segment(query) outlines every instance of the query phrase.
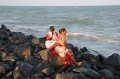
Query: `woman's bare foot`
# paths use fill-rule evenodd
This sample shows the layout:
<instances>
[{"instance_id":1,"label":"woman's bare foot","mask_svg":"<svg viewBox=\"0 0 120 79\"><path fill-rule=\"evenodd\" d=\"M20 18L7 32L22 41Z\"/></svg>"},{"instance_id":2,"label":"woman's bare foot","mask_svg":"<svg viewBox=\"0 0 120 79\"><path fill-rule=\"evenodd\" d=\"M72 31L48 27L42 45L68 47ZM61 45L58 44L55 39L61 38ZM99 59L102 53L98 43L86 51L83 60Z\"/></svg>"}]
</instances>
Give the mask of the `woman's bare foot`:
<instances>
[{"instance_id":1,"label":"woman's bare foot","mask_svg":"<svg viewBox=\"0 0 120 79\"><path fill-rule=\"evenodd\" d=\"M82 65L84 63L82 62L77 62L77 65L78 67Z\"/></svg>"}]
</instances>

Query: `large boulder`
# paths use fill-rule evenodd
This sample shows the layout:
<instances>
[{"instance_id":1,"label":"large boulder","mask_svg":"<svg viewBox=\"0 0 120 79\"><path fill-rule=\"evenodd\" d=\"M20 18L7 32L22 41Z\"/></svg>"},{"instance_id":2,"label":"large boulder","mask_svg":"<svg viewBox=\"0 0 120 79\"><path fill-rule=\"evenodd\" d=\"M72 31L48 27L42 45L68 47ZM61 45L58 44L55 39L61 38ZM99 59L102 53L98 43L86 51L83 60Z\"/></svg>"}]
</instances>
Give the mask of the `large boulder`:
<instances>
[{"instance_id":1,"label":"large boulder","mask_svg":"<svg viewBox=\"0 0 120 79\"><path fill-rule=\"evenodd\" d=\"M1 59L7 56L7 53L2 51L0 51L0 59Z\"/></svg>"},{"instance_id":2,"label":"large boulder","mask_svg":"<svg viewBox=\"0 0 120 79\"><path fill-rule=\"evenodd\" d=\"M3 58L2 57L2 61L14 61L12 62L19 60L19 58L15 56L7 56Z\"/></svg>"},{"instance_id":3,"label":"large boulder","mask_svg":"<svg viewBox=\"0 0 120 79\"><path fill-rule=\"evenodd\" d=\"M79 74L71 73L58 73L56 74L54 79L72 79L74 77L78 75Z\"/></svg>"},{"instance_id":4,"label":"large boulder","mask_svg":"<svg viewBox=\"0 0 120 79\"><path fill-rule=\"evenodd\" d=\"M29 78L32 79L43 79L44 75L43 73L38 73L33 75Z\"/></svg>"},{"instance_id":5,"label":"large boulder","mask_svg":"<svg viewBox=\"0 0 120 79\"><path fill-rule=\"evenodd\" d=\"M23 64L16 67L17 72L18 71L25 77L31 77L29 76L33 75L33 71L32 71L31 67L30 67L26 65Z\"/></svg>"},{"instance_id":6,"label":"large boulder","mask_svg":"<svg viewBox=\"0 0 120 79\"><path fill-rule=\"evenodd\" d=\"M11 35L11 31L10 30L6 28L6 26L2 24L0 30L0 39L1 37L3 41L4 39L2 38L6 38L10 36Z\"/></svg>"},{"instance_id":7,"label":"large boulder","mask_svg":"<svg viewBox=\"0 0 120 79\"><path fill-rule=\"evenodd\" d=\"M110 70L106 69L102 69L104 70L101 70L101 72L104 78L107 79L115 79L113 74Z\"/></svg>"},{"instance_id":8,"label":"large boulder","mask_svg":"<svg viewBox=\"0 0 120 79\"><path fill-rule=\"evenodd\" d=\"M24 58L24 62L31 64L33 67L34 65L33 69L35 73L39 73L44 69L50 67L50 65L47 61L41 60L38 58L32 56L28 56Z\"/></svg>"},{"instance_id":9,"label":"large boulder","mask_svg":"<svg viewBox=\"0 0 120 79\"><path fill-rule=\"evenodd\" d=\"M3 76L7 71L11 70L11 67L7 64L3 62L1 62L0 65L0 76Z\"/></svg>"},{"instance_id":10,"label":"large boulder","mask_svg":"<svg viewBox=\"0 0 120 79\"><path fill-rule=\"evenodd\" d=\"M40 44L41 40L40 38L33 38L32 41L32 43L36 45Z\"/></svg>"},{"instance_id":11,"label":"large boulder","mask_svg":"<svg viewBox=\"0 0 120 79\"><path fill-rule=\"evenodd\" d=\"M12 35L13 42L15 40L19 42L17 43L23 43L27 41L28 40L24 33L20 32L12 32L13 37Z\"/></svg>"},{"instance_id":12,"label":"large boulder","mask_svg":"<svg viewBox=\"0 0 120 79\"><path fill-rule=\"evenodd\" d=\"M42 60L40 60L40 59L33 56L27 56L24 58L24 62L29 64L33 66L35 66L42 62Z\"/></svg>"},{"instance_id":13,"label":"large boulder","mask_svg":"<svg viewBox=\"0 0 120 79\"><path fill-rule=\"evenodd\" d=\"M120 70L120 55L116 53L113 54L104 60L103 63L107 65L113 66L115 69Z\"/></svg>"},{"instance_id":14,"label":"large boulder","mask_svg":"<svg viewBox=\"0 0 120 79\"><path fill-rule=\"evenodd\" d=\"M16 64L16 66L22 65L26 66L30 69L33 69L34 66L33 66L28 63L20 61L17 61Z\"/></svg>"},{"instance_id":15,"label":"large boulder","mask_svg":"<svg viewBox=\"0 0 120 79\"><path fill-rule=\"evenodd\" d=\"M16 79L27 79L18 71L14 71L13 74L13 78Z\"/></svg>"},{"instance_id":16,"label":"large boulder","mask_svg":"<svg viewBox=\"0 0 120 79\"><path fill-rule=\"evenodd\" d=\"M9 64L2 62L0 62L0 66L3 67L4 67L5 71L7 71L11 70L11 66L10 68Z\"/></svg>"},{"instance_id":17,"label":"large boulder","mask_svg":"<svg viewBox=\"0 0 120 79\"><path fill-rule=\"evenodd\" d=\"M52 74L56 71L51 67L49 67L42 70L42 72L47 76L53 75Z\"/></svg>"},{"instance_id":18,"label":"large boulder","mask_svg":"<svg viewBox=\"0 0 120 79\"><path fill-rule=\"evenodd\" d=\"M92 58L96 60L99 60L99 55L101 55L97 52L92 50L89 50L85 47L84 47L81 49L82 53L82 58L88 61Z\"/></svg>"},{"instance_id":19,"label":"large boulder","mask_svg":"<svg viewBox=\"0 0 120 79\"><path fill-rule=\"evenodd\" d=\"M45 49L46 48L45 43L46 39L44 38L34 38L33 37L32 42L34 45L39 45L40 48Z\"/></svg>"},{"instance_id":20,"label":"large boulder","mask_svg":"<svg viewBox=\"0 0 120 79\"><path fill-rule=\"evenodd\" d=\"M72 51L74 54L74 45L70 44L72 43L67 43L68 46Z\"/></svg>"},{"instance_id":21,"label":"large boulder","mask_svg":"<svg viewBox=\"0 0 120 79\"><path fill-rule=\"evenodd\" d=\"M34 66L34 72L37 73L41 73L43 69L50 67L50 64L46 61L41 61L41 63L38 63L38 64Z\"/></svg>"},{"instance_id":22,"label":"large boulder","mask_svg":"<svg viewBox=\"0 0 120 79\"><path fill-rule=\"evenodd\" d=\"M50 77L45 77L42 79L53 79Z\"/></svg>"},{"instance_id":23,"label":"large boulder","mask_svg":"<svg viewBox=\"0 0 120 79\"><path fill-rule=\"evenodd\" d=\"M15 56L16 56L23 60L25 56L31 56L33 52L33 50L29 44L21 44L19 45L18 45L14 51Z\"/></svg>"},{"instance_id":24,"label":"large boulder","mask_svg":"<svg viewBox=\"0 0 120 79\"><path fill-rule=\"evenodd\" d=\"M47 49L45 49L43 50L38 52L38 54L42 60L47 60L52 66L63 65L62 63L63 59L62 57L58 56L52 56L51 52Z\"/></svg>"},{"instance_id":25,"label":"large boulder","mask_svg":"<svg viewBox=\"0 0 120 79\"><path fill-rule=\"evenodd\" d=\"M82 73L86 75L87 76L91 77L92 78L99 79L101 76L101 74L90 68L81 67L73 69L74 72Z\"/></svg>"}]
</instances>

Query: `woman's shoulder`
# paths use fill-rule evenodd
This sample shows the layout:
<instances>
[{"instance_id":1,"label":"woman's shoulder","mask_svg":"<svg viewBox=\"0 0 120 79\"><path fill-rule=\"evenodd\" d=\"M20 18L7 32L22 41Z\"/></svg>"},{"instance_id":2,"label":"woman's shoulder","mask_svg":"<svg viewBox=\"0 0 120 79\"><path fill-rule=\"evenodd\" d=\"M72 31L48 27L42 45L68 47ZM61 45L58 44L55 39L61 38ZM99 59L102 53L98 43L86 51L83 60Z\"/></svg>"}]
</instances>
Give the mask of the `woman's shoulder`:
<instances>
[{"instance_id":1,"label":"woman's shoulder","mask_svg":"<svg viewBox=\"0 0 120 79\"><path fill-rule=\"evenodd\" d=\"M57 37L58 35L58 34L55 30L54 32Z\"/></svg>"}]
</instances>

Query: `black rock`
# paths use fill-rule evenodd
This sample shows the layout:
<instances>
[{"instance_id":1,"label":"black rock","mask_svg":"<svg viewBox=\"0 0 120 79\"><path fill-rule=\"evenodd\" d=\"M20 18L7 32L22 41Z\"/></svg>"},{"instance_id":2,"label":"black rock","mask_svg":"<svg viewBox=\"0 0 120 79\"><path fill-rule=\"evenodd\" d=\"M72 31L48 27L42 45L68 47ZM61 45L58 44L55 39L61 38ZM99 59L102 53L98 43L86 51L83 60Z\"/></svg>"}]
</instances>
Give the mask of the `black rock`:
<instances>
[{"instance_id":1,"label":"black rock","mask_svg":"<svg viewBox=\"0 0 120 79\"><path fill-rule=\"evenodd\" d=\"M5 70L6 71L12 70L11 69L11 67L7 64L3 62L0 62L0 66L4 68Z\"/></svg>"},{"instance_id":2,"label":"black rock","mask_svg":"<svg viewBox=\"0 0 120 79\"><path fill-rule=\"evenodd\" d=\"M19 58L15 56L7 56L3 58L2 57L2 61L14 61L12 62L19 60Z\"/></svg>"},{"instance_id":3,"label":"black rock","mask_svg":"<svg viewBox=\"0 0 120 79\"><path fill-rule=\"evenodd\" d=\"M38 54L42 60L45 60L49 62L47 63L49 63L53 66L58 66L63 65L62 62L63 62L63 58L59 56L52 56L51 52L47 49L45 49L43 50L38 52Z\"/></svg>"},{"instance_id":4,"label":"black rock","mask_svg":"<svg viewBox=\"0 0 120 79\"><path fill-rule=\"evenodd\" d=\"M0 51L0 59L1 59L7 56L7 53L2 51Z\"/></svg>"},{"instance_id":5,"label":"black rock","mask_svg":"<svg viewBox=\"0 0 120 79\"><path fill-rule=\"evenodd\" d=\"M104 70L101 70L101 72L104 78L107 79L115 79L113 74L110 70L106 69L102 69Z\"/></svg>"},{"instance_id":6,"label":"black rock","mask_svg":"<svg viewBox=\"0 0 120 79\"><path fill-rule=\"evenodd\" d=\"M13 78L16 79L27 79L18 71L14 71L13 74Z\"/></svg>"},{"instance_id":7,"label":"black rock","mask_svg":"<svg viewBox=\"0 0 120 79\"><path fill-rule=\"evenodd\" d=\"M85 74L85 75L90 77L93 78L98 79L101 75L101 74L90 68L80 67L81 68L76 68L72 70L75 72L77 72Z\"/></svg>"},{"instance_id":8,"label":"black rock","mask_svg":"<svg viewBox=\"0 0 120 79\"><path fill-rule=\"evenodd\" d=\"M24 77L29 77L34 74L33 73L33 72L31 68L26 65L22 64L23 65L18 65L20 66L16 67L16 70L20 72Z\"/></svg>"},{"instance_id":9,"label":"black rock","mask_svg":"<svg viewBox=\"0 0 120 79\"><path fill-rule=\"evenodd\" d=\"M55 77L55 79L70 79L78 75L79 74L71 73L73 72L69 73L57 73Z\"/></svg>"},{"instance_id":10,"label":"black rock","mask_svg":"<svg viewBox=\"0 0 120 79\"><path fill-rule=\"evenodd\" d=\"M103 63L107 65L113 66L115 69L120 70L120 55L116 53L113 54L104 60Z\"/></svg>"},{"instance_id":11,"label":"black rock","mask_svg":"<svg viewBox=\"0 0 120 79\"><path fill-rule=\"evenodd\" d=\"M38 73L33 75L29 78L32 79L43 79L44 78L44 74L42 73Z\"/></svg>"},{"instance_id":12,"label":"black rock","mask_svg":"<svg viewBox=\"0 0 120 79\"><path fill-rule=\"evenodd\" d=\"M82 58L88 61L92 58L96 60L99 60L99 53L95 52L97 51L89 50L85 47L81 49L82 53Z\"/></svg>"},{"instance_id":13,"label":"black rock","mask_svg":"<svg viewBox=\"0 0 120 79\"><path fill-rule=\"evenodd\" d=\"M23 65L24 65L30 69L33 69L33 66L28 63L19 61L17 61L16 64L16 66Z\"/></svg>"},{"instance_id":14,"label":"black rock","mask_svg":"<svg viewBox=\"0 0 120 79\"><path fill-rule=\"evenodd\" d=\"M50 77L45 77L42 79L53 79Z\"/></svg>"},{"instance_id":15,"label":"black rock","mask_svg":"<svg viewBox=\"0 0 120 79\"><path fill-rule=\"evenodd\" d=\"M73 51L71 52L74 52L74 45L70 44L72 43L67 43L68 47L69 48Z\"/></svg>"},{"instance_id":16,"label":"black rock","mask_svg":"<svg viewBox=\"0 0 120 79\"><path fill-rule=\"evenodd\" d=\"M47 76L53 75L52 74L56 71L51 67L49 67L42 70L42 72Z\"/></svg>"},{"instance_id":17,"label":"black rock","mask_svg":"<svg viewBox=\"0 0 120 79\"><path fill-rule=\"evenodd\" d=\"M25 56L31 56L33 52L33 50L29 44L22 44L18 45L14 51L15 56L16 56L22 60L24 60Z\"/></svg>"}]
</instances>

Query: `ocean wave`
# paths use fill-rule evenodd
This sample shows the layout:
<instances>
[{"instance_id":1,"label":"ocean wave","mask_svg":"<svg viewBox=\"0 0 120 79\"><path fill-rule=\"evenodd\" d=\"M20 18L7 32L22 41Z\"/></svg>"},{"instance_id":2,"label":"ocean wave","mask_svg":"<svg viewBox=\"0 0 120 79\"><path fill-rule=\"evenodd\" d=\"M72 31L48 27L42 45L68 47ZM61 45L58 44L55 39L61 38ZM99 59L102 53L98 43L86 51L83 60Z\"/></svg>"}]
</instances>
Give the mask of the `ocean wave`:
<instances>
[{"instance_id":1,"label":"ocean wave","mask_svg":"<svg viewBox=\"0 0 120 79\"><path fill-rule=\"evenodd\" d=\"M91 35L80 33L67 33L67 36L71 36L76 37L80 36L83 37L90 39L101 41L106 42L114 42L116 41L112 38L103 36L97 36Z\"/></svg>"}]
</instances>

